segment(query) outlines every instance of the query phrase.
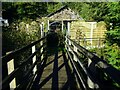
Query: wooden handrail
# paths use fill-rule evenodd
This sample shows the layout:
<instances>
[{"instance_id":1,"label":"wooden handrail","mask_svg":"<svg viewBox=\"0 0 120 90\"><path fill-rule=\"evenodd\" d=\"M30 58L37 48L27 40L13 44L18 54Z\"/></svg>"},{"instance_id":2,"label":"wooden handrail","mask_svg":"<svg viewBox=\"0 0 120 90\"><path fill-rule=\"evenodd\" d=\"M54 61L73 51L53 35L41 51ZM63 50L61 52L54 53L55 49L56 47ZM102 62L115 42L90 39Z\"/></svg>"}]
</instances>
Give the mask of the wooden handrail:
<instances>
[{"instance_id":1,"label":"wooden handrail","mask_svg":"<svg viewBox=\"0 0 120 90\"><path fill-rule=\"evenodd\" d=\"M74 61L73 61L69 51L67 51L67 53L70 59L71 64L75 71L80 85L81 85L82 90L87 90L88 86L86 85L84 80L82 78L78 70L77 69L77 68Z\"/></svg>"},{"instance_id":2,"label":"wooden handrail","mask_svg":"<svg viewBox=\"0 0 120 90\"><path fill-rule=\"evenodd\" d=\"M70 48L72 53L74 53L74 54L77 58L78 60L77 61L79 64L81 68L88 77L94 82L98 84L100 85L98 86L102 86L102 84L98 81L96 77L92 77L92 76L87 68L85 67L84 66L80 60L79 59L79 55L74 51L72 47L71 48L68 44L66 45ZM70 54L69 53L69 55L70 55Z\"/></svg>"},{"instance_id":3,"label":"wooden handrail","mask_svg":"<svg viewBox=\"0 0 120 90\"><path fill-rule=\"evenodd\" d=\"M16 50L15 50L8 54L2 57L0 58L2 58L2 62L3 64L7 62L13 58L15 54L17 54L30 48L38 43L46 38L47 37L44 37L30 44Z\"/></svg>"},{"instance_id":4,"label":"wooden handrail","mask_svg":"<svg viewBox=\"0 0 120 90\"><path fill-rule=\"evenodd\" d=\"M28 57L25 61L24 59L24 62L23 62L15 68L16 69L12 71L9 75L4 78L2 82L0 82L0 86L3 88L4 88L9 85L11 81L15 78L16 78L18 71L19 73L20 68L24 67L29 61L31 59L43 48L43 50L40 54L41 57L44 53L46 49L45 50L45 46L46 42L45 42L43 43L42 44L37 50L34 50L36 51L29 56ZM37 44L46 38L47 37L44 37L34 42L19 49L15 50L8 54L2 57L2 59L3 65L2 63L3 66L12 59L14 58L14 55L19 54L21 52L25 52L25 50L26 50ZM30 70L28 70L28 71L25 75L27 76L30 72L31 74L31 72L33 69L37 64L38 60L36 60L31 66Z\"/></svg>"},{"instance_id":5,"label":"wooden handrail","mask_svg":"<svg viewBox=\"0 0 120 90\"><path fill-rule=\"evenodd\" d=\"M109 64L104 60L100 58L94 54L83 47L79 45L74 41L68 37L65 38L69 39L67 40L71 42L73 46L77 47L77 48L82 54L88 58L100 68L115 82L120 85L120 71L115 68Z\"/></svg>"}]
</instances>

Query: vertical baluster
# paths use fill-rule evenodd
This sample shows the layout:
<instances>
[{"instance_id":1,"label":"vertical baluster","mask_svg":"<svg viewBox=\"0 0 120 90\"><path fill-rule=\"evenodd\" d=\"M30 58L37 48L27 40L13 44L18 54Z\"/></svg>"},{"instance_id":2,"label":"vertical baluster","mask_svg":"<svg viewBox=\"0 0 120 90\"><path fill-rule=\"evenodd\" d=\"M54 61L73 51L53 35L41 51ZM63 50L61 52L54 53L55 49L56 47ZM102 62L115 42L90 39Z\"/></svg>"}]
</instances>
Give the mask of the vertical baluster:
<instances>
[{"instance_id":1,"label":"vertical baluster","mask_svg":"<svg viewBox=\"0 0 120 90\"><path fill-rule=\"evenodd\" d=\"M75 62L76 61L77 63L77 58L75 54L73 54L73 58ZM74 50L77 54L77 48L74 44Z\"/></svg>"},{"instance_id":2,"label":"vertical baluster","mask_svg":"<svg viewBox=\"0 0 120 90\"><path fill-rule=\"evenodd\" d=\"M36 50L35 46L36 45L32 46L32 52L33 54ZM34 64L36 60L36 55L35 55L32 60L33 62ZM33 70L34 75L37 69L37 66L35 66Z\"/></svg>"},{"instance_id":3,"label":"vertical baluster","mask_svg":"<svg viewBox=\"0 0 120 90\"><path fill-rule=\"evenodd\" d=\"M43 22L41 25L40 23L41 33L41 38L44 37L43 26Z\"/></svg>"},{"instance_id":4,"label":"vertical baluster","mask_svg":"<svg viewBox=\"0 0 120 90\"><path fill-rule=\"evenodd\" d=\"M70 36L70 22L67 22L67 35Z\"/></svg>"},{"instance_id":5,"label":"vertical baluster","mask_svg":"<svg viewBox=\"0 0 120 90\"><path fill-rule=\"evenodd\" d=\"M49 23L49 19L47 22L47 26L48 32L50 30Z\"/></svg>"},{"instance_id":6,"label":"vertical baluster","mask_svg":"<svg viewBox=\"0 0 120 90\"><path fill-rule=\"evenodd\" d=\"M71 51L71 47L70 49L71 44L72 44L70 40L68 38L68 43L69 47L68 50Z\"/></svg>"},{"instance_id":7,"label":"vertical baluster","mask_svg":"<svg viewBox=\"0 0 120 90\"><path fill-rule=\"evenodd\" d=\"M44 37L43 26L43 24L41 24L41 38ZM41 40L40 45L43 45L43 41L42 42ZM41 49L41 54L43 51L43 46ZM41 57L41 61L43 58L43 54Z\"/></svg>"}]
</instances>

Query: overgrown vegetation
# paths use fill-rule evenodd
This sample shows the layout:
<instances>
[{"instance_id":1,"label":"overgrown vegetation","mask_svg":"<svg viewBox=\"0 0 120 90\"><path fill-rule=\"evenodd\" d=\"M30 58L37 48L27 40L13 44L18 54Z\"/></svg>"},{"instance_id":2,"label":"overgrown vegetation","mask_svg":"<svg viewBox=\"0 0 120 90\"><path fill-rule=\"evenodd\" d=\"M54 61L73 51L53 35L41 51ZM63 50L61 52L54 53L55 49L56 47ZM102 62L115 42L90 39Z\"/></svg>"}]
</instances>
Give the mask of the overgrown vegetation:
<instances>
[{"instance_id":1,"label":"overgrown vegetation","mask_svg":"<svg viewBox=\"0 0 120 90\"><path fill-rule=\"evenodd\" d=\"M9 25L9 27L3 27L3 54L5 54L7 52L15 49L30 43L33 41L37 40L41 37L40 34L40 25L39 25L43 20L44 24L44 28L45 30L47 29L46 26L47 23L45 18L41 18L43 17L59 8L60 8L60 3L53 3L37 2L4 2L3 4L2 2L3 10L3 17L4 19L8 19Z\"/></svg>"},{"instance_id":2,"label":"overgrown vegetation","mask_svg":"<svg viewBox=\"0 0 120 90\"><path fill-rule=\"evenodd\" d=\"M110 46L107 45L106 48L105 47L103 54L104 52L104 56L108 62L109 63L115 67L116 68L120 70L120 47L116 44L114 44Z\"/></svg>"}]
</instances>

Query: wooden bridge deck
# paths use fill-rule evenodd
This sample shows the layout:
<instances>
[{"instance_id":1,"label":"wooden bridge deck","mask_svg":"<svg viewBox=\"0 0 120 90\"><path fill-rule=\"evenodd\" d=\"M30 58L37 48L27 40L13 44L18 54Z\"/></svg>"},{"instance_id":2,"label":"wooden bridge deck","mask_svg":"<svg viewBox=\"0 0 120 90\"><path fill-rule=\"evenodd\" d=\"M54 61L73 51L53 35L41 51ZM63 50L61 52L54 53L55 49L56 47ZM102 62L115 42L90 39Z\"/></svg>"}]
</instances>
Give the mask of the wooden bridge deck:
<instances>
[{"instance_id":1,"label":"wooden bridge deck","mask_svg":"<svg viewBox=\"0 0 120 90\"><path fill-rule=\"evenodd\" d=\"M61 51L60 52L56 51L53 55L48 56L47 60L44 66L43 72L41 73L41 77L39 74L36 78L37 81L38 79L38 83L34 84L32 88L36 89L37 88L38 90L41 89L50 89L61 90L68 89L66 90L70 89L70 90L74 89L76 90L77 88L77 86L75 85L77 85L75 80L72 68L70 68L70 64L68 59L67 58L67 54L66 56L65 52Z\"/></svg>"}]
</instances>

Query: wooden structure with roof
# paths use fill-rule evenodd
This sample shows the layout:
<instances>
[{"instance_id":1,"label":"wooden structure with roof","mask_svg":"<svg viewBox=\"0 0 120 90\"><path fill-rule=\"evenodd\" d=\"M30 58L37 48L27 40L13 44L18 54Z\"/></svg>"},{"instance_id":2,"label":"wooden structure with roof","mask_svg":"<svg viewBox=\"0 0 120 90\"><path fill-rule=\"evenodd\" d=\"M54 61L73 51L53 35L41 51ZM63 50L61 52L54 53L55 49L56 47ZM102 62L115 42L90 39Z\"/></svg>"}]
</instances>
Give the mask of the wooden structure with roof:
<instances>
[{"instance_id":1,"label":"wooden structure with roof","mask_svg":"<svg viewBox=\"0 0 120 90\"><path fill-rule=\"evenodd\" d=\"M99 27L98 23L96 22L87 22L75 12L71 10L68 6L64 6L62 7L56 11L48 15L47 16L48 22L48 26L50 27L54 26L59 27L60 30L65 34L69 35L71 38L72 39L76 40L80 43L78 44L84 45L83 44L84 41L84 44L86 47L85 43L87 42L82 39L86 38L88 39L86 39L88 44L86 45L90 45L92 48L93 44L95 47L96 45L99 46L96 44L100 44L100 42L97 42L101 39L98 38L104 38L106 29L104 26L101 26L105 28L103 28ZM97 41L94 41L93 38L97 40ZM83 35L80 35L80 33L81 31L82 32L81 34ZM80 38L82 41L82 42L80 42ZM47 29L50 30L50 28Z\"/></svg>"}]
</instances>

